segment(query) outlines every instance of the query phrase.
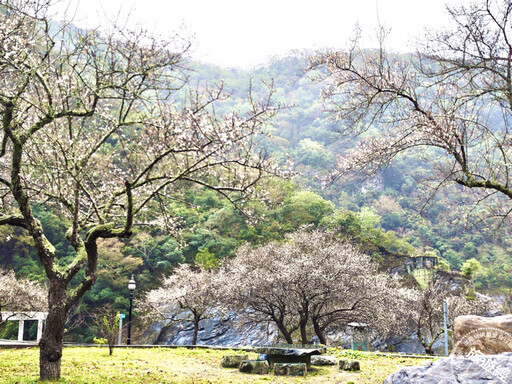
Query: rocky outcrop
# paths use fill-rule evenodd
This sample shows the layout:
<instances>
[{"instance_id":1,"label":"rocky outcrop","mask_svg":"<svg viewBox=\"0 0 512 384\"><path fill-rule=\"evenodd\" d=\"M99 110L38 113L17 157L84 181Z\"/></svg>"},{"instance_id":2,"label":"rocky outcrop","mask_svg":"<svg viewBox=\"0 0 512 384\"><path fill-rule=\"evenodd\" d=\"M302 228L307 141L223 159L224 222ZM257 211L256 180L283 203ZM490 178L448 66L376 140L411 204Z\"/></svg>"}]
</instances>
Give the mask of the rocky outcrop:
<instances>
[{"instance_id":1,"label":"rocky outcrop","mask_svg":"<svg viewBox=\"0 0 512 384\"><path fill-rule=\"evenodd\" d=\"M240 325L240 320L234 313L230 313L225 316L202 320L200 326L198 334L197 345L239 346L250 346L269 345L277 343L278 333L274 327L265 325L250 327L244 327ZM152 325L145 334L142 341L143 343L160 345L190 345L192 340L193 332L193 326L191 322L176 322L168 324L159 322Z\"/></svg>"},{"instance_id":2,"label":"rocky outcrop","mask_svg":"<svg viewBox=\"0 0 512 384\"><path fill-rule=\"evenodd\" d=\"M383 384L434 384L445 383L500 384L512 382L512 353L506 353L501 355L485 356L474 356L470 358L458 357L454 356L440 359L434 362L430 361L426 362L420 366L408 367L398 371L386 378Z\"/></svg>"},{"instance_id":3,"label":"rocky outcrop","mask_svg":"<svg viewBox=\"0 0 512 384\"><path fill-rule=\"evenodd\" d=\"M490 355L499 354L505 352L512 352L512 315L489 317L471 316L460 316L455 319L453 327L453 338L454 344L453 353L457 355L465 356L473 350L486 355Z\"/></svg>"},{"instance_id":4,"label":"rocky outcrop","mask_svg":"<svg viewBox=\"0 0 512 384\"><path fill-rule=\"evenodd\" d=\"M460 273L456 271L450 271L436 270L436 280L441 282L444 289L452 293L462 293L473 286L472 281Z\"/></svg>"}]
</instances>

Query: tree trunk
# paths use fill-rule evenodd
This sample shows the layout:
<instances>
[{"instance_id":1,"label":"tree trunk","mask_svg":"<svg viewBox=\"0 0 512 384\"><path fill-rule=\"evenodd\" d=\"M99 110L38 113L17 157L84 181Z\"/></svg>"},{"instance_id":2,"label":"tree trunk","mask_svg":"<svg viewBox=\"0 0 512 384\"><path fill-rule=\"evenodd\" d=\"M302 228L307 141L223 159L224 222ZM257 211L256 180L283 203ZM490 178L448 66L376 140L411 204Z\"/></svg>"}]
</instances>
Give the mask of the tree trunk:
<instances>
[{"instance_id":1,"label":"tree trunk","mask_svg":"<svg viewBox=\"0 0 512 384\"><path fill-rule=\"evenodd\" d=\"M312 321L314 328L315 333L319 340L320 344L327 345L327 339L326 339L324 331L320 326L317 319L313 318L312 317Z\"/></svg>"},{"instance_id":2,"label":"tree trunk","mask_svg":"<svg viewBox=\"0 0 512 384\"><path fill-rule=\"evenodd\" d=\"M192 341L192 345L196 345L197 343L198 331L199 327L199 323L201 319L201 317L197 315L194 315L193 326L194 324L193 336Z\"/></svg>"},{"instance_id":3,"label":"tree trunk","mask_svg":"<svg viewBox=\"0 0 512 384\"><path fill-rule=\"evenodd\" d=\"M424 345L425 353L428 355L432 355L430 356L434 355L434 352L430 345Z\"/></svg>"},{"instance_id":4,"label":"tree trunk","mask_svg":"<svg viewBox=\"0 0 512 384\"><path fill-rule=\"evenodd\" d=\"M300 321L300 326L301 342L303 345L308 344L307 329L307 318L301 318Z\"/></svg>"},{"instance_id":5,"label":"tree trunk","mask_svg":"<svg viewBox=\"0 0 512 384\"><path fill-rule=\"evenodd\" d=\"M278 328L282 335L285 339L288 344L293 344L293 340L291 336L291 334L287 329L283 322L277 319L274 320Z\"/></svg>"},{"instance_id":6,"label":"tree trunk","mask_svg":"<svg viewBox=\"0 0 512 384\"><path fill-rule=\"evenodd\" d=\"M426 341L421 332L421 328L419 324L417 327L416 335L417 334L418 339L424 348L427 355L434 355L434 350L433 352L432 346L434 343L437 337L431 339L433 340L430 343Z\"/></svg>"},{"instance_id":7,"label":"tree trunk","mask_svg":"<svg viewBox=\"0 0 512 384\"><path fill-rule=\"evenodd\" d=\"M65 291L66 287L65 283L61 281L50 282L49 299L49 313L46 322L46 326L39 344L40 348L40 380L52 380L60 378L62 352L63 346L63 337L67 315L65 299L67 295Z\"/></svg>"}]
</instances>

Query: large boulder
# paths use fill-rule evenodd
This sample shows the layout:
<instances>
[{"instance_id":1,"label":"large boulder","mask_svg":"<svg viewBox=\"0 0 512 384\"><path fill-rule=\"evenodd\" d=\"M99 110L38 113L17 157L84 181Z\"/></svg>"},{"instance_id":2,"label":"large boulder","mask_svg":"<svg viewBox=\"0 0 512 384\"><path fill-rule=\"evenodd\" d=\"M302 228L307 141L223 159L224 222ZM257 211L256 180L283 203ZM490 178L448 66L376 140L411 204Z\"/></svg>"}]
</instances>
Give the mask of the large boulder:
<instances>
[{"instance_id":1,"label":"large boulder","mask_svg":"<svg viewBox=\"0 0 512 384\"><path fill-rule=\"evenodd\" d=\"M220 314L210 319L203 319L200 324L197 341L197 345L226 346L253 346L273 344L277 342L278 332L275 327L264 324L252 327L244 327L242 318L232 311L224 315ZM184 314L181 322L168 322L170 323L159 322L152 324L141 339L141 343L160 345L190 345L193 337L193 323L187 320Z\"/></svg>"},{"instance_id":2,"label":"large boulder","mask_svg":"<svg viewBox=\"0 0 512 384\"><path fill-rule=\"evenodd\" d=\"M452 383L475 384L500 384L512 382L512 353L506 353L501 355L496 355L474 356L468 358L453 356L442 358L434 362L430 361L424 363L420 366L407 367L400 370L387 377L382 384L445 384Z\"/></svg>"},{"instance_id":3,"label":"large boulder","mask_svg":"<svg viewBox=\"0 0 512 384\"><path fill-rule=\"evenodd\" d=\"M487 318L478 316L460 316L455 319L453 327L453 342L454 342L453 355L466 356L473 351L487 355L493 355L505 352L512 352L512 315L506 315Z\"/></svg>"}]
</instances>

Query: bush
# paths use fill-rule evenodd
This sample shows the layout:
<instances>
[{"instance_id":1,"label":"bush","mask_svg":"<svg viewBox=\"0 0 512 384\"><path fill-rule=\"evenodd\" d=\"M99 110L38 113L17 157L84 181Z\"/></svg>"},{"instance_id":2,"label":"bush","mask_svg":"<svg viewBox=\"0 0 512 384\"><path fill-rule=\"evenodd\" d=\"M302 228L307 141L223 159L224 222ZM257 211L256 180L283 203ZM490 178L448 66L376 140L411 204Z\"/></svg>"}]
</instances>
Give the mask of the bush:
<instances>
[{"instance_id":1,"label":"bush","mask_svg":"<svg viewBox=\"0 0 512 384\"><path fill-rule=\"evenodd\" d=\"M108 340L104 338L97 338L95 336L93 340L94 344L103 345L104 345L108 344Z\"/></svg>"}]
</instances>

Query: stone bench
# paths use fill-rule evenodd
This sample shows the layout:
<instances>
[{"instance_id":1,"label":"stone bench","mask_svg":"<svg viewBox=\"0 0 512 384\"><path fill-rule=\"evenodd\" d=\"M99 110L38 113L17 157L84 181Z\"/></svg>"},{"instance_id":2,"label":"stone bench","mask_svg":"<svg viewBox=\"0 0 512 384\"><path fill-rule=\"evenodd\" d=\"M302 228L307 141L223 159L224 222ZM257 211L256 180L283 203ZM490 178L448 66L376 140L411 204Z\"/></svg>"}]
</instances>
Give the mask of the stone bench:
<instances>
[{"instance_id":1,"label":"stone bench","mask_svg":"<svg viewBox=\"0 0 512 384\"><path fill-rule=\"evenodd\" d=\"M268 360L272 369L276 363L305 363L308 369L311 367L311 356L325 353L326 349L324 346L286 345L279 345L275 346L259 347L254 350L258 353L268 355Z\"/></svg>"},{"instance_id":2,"label":"stone bench","mask_svg":"<svg viewBox=\"0 0 512 384\"><path fill-rule=\"evenodd\" d=\"M248 355L226 355L222 357L221 362L221 367L226 368L239 368L243 360L247 360L248 359Z\"/></svg>"},{"instance_id":3,"label":"stone bench","mask_svg":"<svg viewBox=\"0 0 512 384\"><path fill-rule=\"evenodd\" d=\"M313 355L315 356L311 356L311 365L316 366L333 366L338 365L338 362L335 356L331 355Z\"/></svg>"},{"instance_id":4,"label":"stone bench","mask_svg":"<svg viewBox=\"0 0 512 384\"><path fill-rule=\"evenodd\" d=\"M346 371L359 371L360 369L360 364L358 361L352 360L340 360L339 363L339 370Z\"/></svg>"},{"instance_id":5,"label":"stone bench","mask_svg":"<svg viewBox=\"0 0 512 384\"><path fill-rule=\"evenodd\" d=\"M239 371L244 373L259 374L268 374L270 367L267 361L263 360L243 360L240 365L239 370Z\"/></svg>"},{"instance_id":6,"label":"stone bench","mask_svg":"<svg viewBox=\"0 0 512 384\"><path fill-rule=\"evenodd\" d=\"M305 363L274 363L274 374L278 376L307 376L307 367Z\"/></svg>"}]
</instances>

